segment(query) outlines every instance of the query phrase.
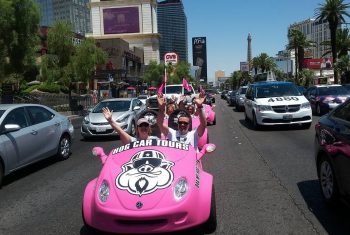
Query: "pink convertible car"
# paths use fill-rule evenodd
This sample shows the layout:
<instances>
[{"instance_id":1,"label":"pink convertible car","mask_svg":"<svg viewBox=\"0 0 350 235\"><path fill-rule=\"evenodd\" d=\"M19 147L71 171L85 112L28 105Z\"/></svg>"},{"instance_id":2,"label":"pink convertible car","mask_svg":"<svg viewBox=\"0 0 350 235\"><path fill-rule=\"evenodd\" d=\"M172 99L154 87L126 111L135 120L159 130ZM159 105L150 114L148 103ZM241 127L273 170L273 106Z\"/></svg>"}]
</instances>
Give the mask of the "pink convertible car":
<instances>
[{"instance_id":1,"label":"pink convertible car","mask_svg":"<svg viewBox=\"0 0 350 235\"><path fill-rule=\"evenodd\" d=\"M103 166L99 176L88 183L84 193L82 213L85 226L93 230L98 230L107 232L129 234L159 233L182 230L193 227L202 228L204 233L213 233L216 228L216 217L215 196L213 184L213 176L202 170L201 158L207 153L215 150L215 145L206 144L200 152L196 152L192 146L178 142L163 140L140 140L113 149L108 157L100 146L93 149L94 155L99 156Z\"/></svg>"}]
</instances>

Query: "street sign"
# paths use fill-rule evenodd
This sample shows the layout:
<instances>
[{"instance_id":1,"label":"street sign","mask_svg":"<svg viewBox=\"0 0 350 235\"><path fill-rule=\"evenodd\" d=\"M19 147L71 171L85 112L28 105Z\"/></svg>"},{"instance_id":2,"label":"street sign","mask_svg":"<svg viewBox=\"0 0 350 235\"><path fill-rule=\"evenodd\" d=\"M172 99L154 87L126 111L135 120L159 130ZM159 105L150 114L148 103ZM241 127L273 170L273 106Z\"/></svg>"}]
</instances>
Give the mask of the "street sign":
<instances>
[{"instance_id":1,"label":"street sign","mask_svg":"<svg viewBox=\"0 0 350 235\"><path fill-rule=\"evenodd\" d=\"M167 66L170 62L173 65L177 64L178 60L178 55L174 52L169 52L165 54L164 57L164 61Z\"/></svg>"}]
</instances>

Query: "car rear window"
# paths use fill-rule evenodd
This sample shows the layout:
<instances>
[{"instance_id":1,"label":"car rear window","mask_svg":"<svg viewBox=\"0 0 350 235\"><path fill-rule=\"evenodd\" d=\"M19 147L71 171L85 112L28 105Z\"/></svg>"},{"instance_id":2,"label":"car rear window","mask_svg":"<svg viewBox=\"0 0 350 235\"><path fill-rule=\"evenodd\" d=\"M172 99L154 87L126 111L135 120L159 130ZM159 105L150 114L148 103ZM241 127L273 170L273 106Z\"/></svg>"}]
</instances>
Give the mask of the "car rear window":
<instances>
[{"instance_id":1,"label":"car rear window","mask_svg":"<svg viewBox=\"0 0 350 235\"><path fill-rule=\"evenodd\" d=\"M330 86L328 87L321 87L317 88L319 89L319 95L323 95L321 96L328 95L344 95L349 94L349 90L348 92L343 86Z\"/></svg>"}]
</instances>

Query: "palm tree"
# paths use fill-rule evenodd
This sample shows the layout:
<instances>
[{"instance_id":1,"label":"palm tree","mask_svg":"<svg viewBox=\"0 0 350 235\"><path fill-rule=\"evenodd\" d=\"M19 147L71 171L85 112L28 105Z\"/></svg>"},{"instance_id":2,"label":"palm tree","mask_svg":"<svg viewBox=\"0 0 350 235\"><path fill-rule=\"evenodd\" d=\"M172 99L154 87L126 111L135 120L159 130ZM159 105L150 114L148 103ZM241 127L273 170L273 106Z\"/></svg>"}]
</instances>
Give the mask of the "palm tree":
<instances>
[{"instance_id":1,"label":"palm tree","mask_svg":"<svg viewBox=\"0 0 350 235\"><path fill-rule=\"evenodd\" d=\"M349 50L350 50L350 40L349 29L347 28L343 28L345 29L338 29L336 33L337 34L336 39L337 58L339 58L347 55ZM327 46L327 51L321 56L323 57L327 55L332 53L331 48L331 41L325 41L320 44L320 45Z\"/></svg>"},{"instance_id":2,"label":"palm tree","mask_svg":"<svg viewBox=\"0 0 350 235\"><path fill-rule=\"evenodd\" d=\"M301 71L303 69L304 51L305 49L316 46L315 45L314 41L307 40L306 36L300 31L297 29L290 29L288 33L289 43L287 46L288 51L289 50L294 50L295 52L295 82L298 83L298 78L299 72L297 71Z\"/></svg>"},{"instance_id":3,"label":"palm tree","mask_svg":"<svg viewBox=\"0 0 350 235\"><path fill-rule=\"evenodd\" d=\"M325 4L319 4L320 7L316 8L315 10L316 20L321 20L319 21L327 20L329 24L330 33L331 39L331 46L333 61L333 63L336 63L337 57L337 50L336 46L337 36L336 31L340 24L345 22L344 16L346 16L350 17L350 14L346 11L349 7L349 3L344 3L344 0L325 0ZM335 82L337 85L338 81L338 75L337 70L334 70L334 76Z\"/></svg>"}]
</instances>

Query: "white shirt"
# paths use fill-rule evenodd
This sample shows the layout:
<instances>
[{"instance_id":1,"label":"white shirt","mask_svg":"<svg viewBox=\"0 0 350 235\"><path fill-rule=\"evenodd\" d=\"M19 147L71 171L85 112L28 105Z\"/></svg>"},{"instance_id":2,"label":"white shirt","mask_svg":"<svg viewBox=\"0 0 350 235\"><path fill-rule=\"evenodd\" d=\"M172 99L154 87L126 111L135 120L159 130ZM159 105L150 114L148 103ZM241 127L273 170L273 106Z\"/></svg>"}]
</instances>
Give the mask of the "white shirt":
<instances>
[{"instance_id":1,"label":"white shirt","mask_svg":"<svg viewBox=\"0 0 350 235\"><path fill-rule=\"evenodd\" d=\"M180 132L175 130L171 128L169 128L168 136L168 140L173 141L177 141L188 144L192 145L195 149L198 149L198 133L197 128L191 131L190 131L185 135L181 135Z\"/></svg>"}]
</instances>

